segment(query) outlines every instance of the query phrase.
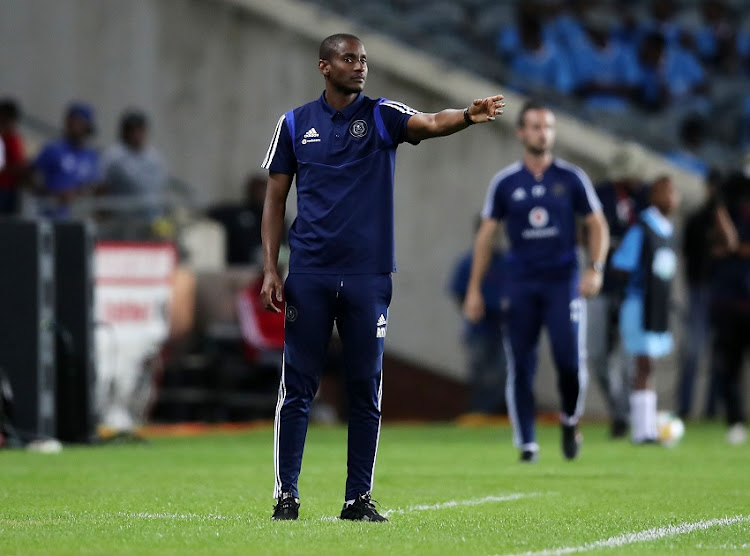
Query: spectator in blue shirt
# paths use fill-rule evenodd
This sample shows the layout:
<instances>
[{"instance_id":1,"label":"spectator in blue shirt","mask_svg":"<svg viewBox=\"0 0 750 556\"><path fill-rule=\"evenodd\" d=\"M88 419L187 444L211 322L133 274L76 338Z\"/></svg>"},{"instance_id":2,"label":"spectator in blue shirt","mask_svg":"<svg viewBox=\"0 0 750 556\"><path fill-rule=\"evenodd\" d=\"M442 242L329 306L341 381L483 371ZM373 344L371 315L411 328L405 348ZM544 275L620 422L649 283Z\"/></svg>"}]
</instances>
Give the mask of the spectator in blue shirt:
<instances>
[{"instance_id":1,"label":"spectator in blue shirt","mask_svg":"<svg viewBox=\"0 0 750 556\"><path fill-rule=\"evenodd\" d=\"M482 283L482 292L487 307L483 316L477 323L465 320L463 337L468 361L469 373L469 412L477 414L497 414L506 412L504 397L506 360L502 342L502 318L501 301L503 293L504 267L504 252L494 247L488 271ZM449 288L459 307L463 306L467 291L473 258L473 250L469 250L460 257L453 271ZM476 229L481 223L481 217L478 217Z\"/></svg>"},{"instance_id":2,"label":"spectator in blue shirt","mask_svg":"<svg viewBox=\"0 0 750 556\"><path fill-rule=\"evenodd\" d=\"M543 13L539 6L536 2L528 1L526 2L519 2L516 7L516 20L502 28L498 34L496 47L499 53L506 62L510 62L522 48L521 30L526 24L525 22L532 20L542 21ZM542 24L542 34L545 42L551 42L555 40L554 35L554 31L550 24Z\"/></svg>"},{"instance_id":3,"label":"spectator in blue shirt","mask_svg":"<svg viewBox=\"0 0 750 556\"><path fill-rule=\"evenodd\" d=\"M276 304L285 301L285 342L274 438L275 496L277 501L272 518L278 520L297 520L299 509L298 481L309 418L310 405L316 392L334 322L342 342L349 408L349 433L347 480L341 520L385 522L370 498L380 427L382 391L382 362L392 290L391 275L394 270L394 180L396 148L401 144L455 133L475 124L494 120L504 106L501 95L474 100L465 110L446 110L433 114L421 113L398 101L370 98L363 94L369 64L363 43L354 35L338 34L327 38L320 44L318 68L325 81L325 92L316 100L284 113L279 119L262 167L270 171L261 225L264 260L264 278L261 294L266 309L280 313ZM297 215L289 234L290 253L289 274L283 285L277 268L287 199L293 180L297 190Z\"/></svg>"},{"instance_id":4,"label":"spectator in blue shirt","mask_svg":"<svg viewBox=\"0 0 750 556\"><path fill-rule=\"evenodd\" d=\"M73 200L87 189L96 186L100 180L99 155L95 150L87 146L88 139L95 133L95 117L93 108L86 103L76 102L69 105L65 113L63 137L45 145L34 162L34 167L40 178L40 193L44 198L41 214L53 219L65 219L70 217L70 208Z\"/></svg>"},{"instance_id":5,"label":"spectator in blue shirt","mask_svg":"<svg viewBox=\"0 0 750 556\"><path fill-rule=\"evenodd\" d=\"M622 47L611 40L608 30L599 25L592 24L587 28L588 33L572 59L572 63L576 93L584 98L591 110L624 111L627 107L629 98L633 95L639 75L639 69L635 58L628 49Z\"/></svg>"},{"instance_id":6,"label":"spectator in blue shirt","mask_svg":"<svg viewBox=\"0 0 750 556\"><path fill-rule=\"evenodd\" d=\"M634 12L632 4L629 0L621 0L616 3L614 8L618 19L612 30L612 38L620 47L628 49L632 53L637 53L642 39L638 20Z\"/></svg>"},{"instance_id":7,"label":"spectator in blue shirt","mask_svg":"<svg viewBox=\"0 0 750 556\"><path fill-rule=\"evenodd\" d=\"M708 123L701 115L693 114L685 118L680 125L680 148L667 153L667 157L672 163L686 171L702 179L707 179L710 167L706 160L701 154L701 150L706 140L708 131Z\"/></svg>"},{"instance_id":8,"label":"spectator in blue shirt","mask_svg":"<svg viewBox=\"0 0 750 556\"><path fill-rule=\"evenodd\" d=\"M702 23L694 35L697 53L704 63L728 73L734 72L738 68L742 58L747 56L747 51L750 41L747 33L738 29L737 20L733 16L724 0L704 0L701 5Z\"/></svg>"},{"instance_id":9,"label":"spectator in blue shirt","mask_svg":"<svg viewBox=\"0 0 750 556\"><path fill-rule=\"evenodd\" d=\"M639 51L640 74L638 81L637 99L642 106L649 110L659 110L667 108L675 102L684 99L695 104L694 95L704 93L707 89L707 84L704 72L699 63L693 55L678 46L668 47L664 36L659 33L649 33L644 38Z\"/></svg>"},{"instance_id":10,"label":"spectator in blue shirt","mask_svg":"<svg viewBox=\"0 0 750 556\"><path fill-rule=\"evenodd\" d=\"M510 80L511 86L520 92L541 95L548 95L552 92L567 93L572 91L573 79L568 59L564 52L551 41L544 40L541 20L537 18L525 18L520 29L521 47L515 54L510 63L512 74Z\"/></svg>"},{"instance_id":11,"label":"spectator in blue shirt","mask_svg":"<svg viewBox=\"0 0 750 556\"><path fill-rule=\"evenodd\" d=\"M587 32L584 25L584 22L588 13L595 4L595 0L567 0L561 7L560 13L552 15L552 21L545 27L549 29L552 38L556 44L567 52L572 54L577 53L587 39Z\"/></svg>"},{"instance_id":12,"label":"spectator in blue shirt","mask_svg":"<svg viewBox=\"0 0 750 556\"><path fill-rule=\"evenodd\" d=\"M669 46L675 46L679 44L682 33L682 27L675 18L677 11L674 0L652 0L649 8L650 14L650 18L642 22L639 27L639 33L641 38L651 33L658 33L663 36Z\"/></svg>"}]
</instances>

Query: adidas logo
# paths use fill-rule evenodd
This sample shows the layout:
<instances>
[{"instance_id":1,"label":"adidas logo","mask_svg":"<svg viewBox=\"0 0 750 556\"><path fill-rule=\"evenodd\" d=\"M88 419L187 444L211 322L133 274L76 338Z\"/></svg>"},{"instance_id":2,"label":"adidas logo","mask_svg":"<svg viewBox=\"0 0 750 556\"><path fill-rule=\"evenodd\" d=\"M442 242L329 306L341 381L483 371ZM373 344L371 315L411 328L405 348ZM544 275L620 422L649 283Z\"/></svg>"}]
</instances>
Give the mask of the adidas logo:
<instances>
[{"instance_id":1,"label":"adidas logo","mask_svg":"<svg viewBox=\"0 0 750 556\"><path fill-rule=\"evenodd\" d=\"M387 320L383 314L381 314L377 322L377 326L376 337L379 338L385 338L386 336L387 324Z\"/></svg>"},{"instance_id":2,"label":"adidas logo","mask_svg":"<svg viewBox=\"0 0 750 556\"><path fill-rule=\"evenodd\" d=\"M319 133L313 128L315 127L311 128L305 133L303 137L306 139L317 138L319 137Z\"/></svg>"}]
</instances>

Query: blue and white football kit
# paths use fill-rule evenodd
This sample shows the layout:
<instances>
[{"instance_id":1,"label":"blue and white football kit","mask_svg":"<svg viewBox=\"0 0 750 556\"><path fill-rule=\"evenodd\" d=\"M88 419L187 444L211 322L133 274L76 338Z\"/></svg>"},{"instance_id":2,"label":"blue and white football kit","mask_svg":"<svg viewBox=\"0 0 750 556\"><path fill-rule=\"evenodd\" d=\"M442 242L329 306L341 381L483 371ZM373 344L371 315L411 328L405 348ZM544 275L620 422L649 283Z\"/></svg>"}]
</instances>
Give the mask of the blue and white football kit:
<instances>
[{"instance_id":1,"label":"blue and white football kit","mask_svg":"<svg viewBox=\"0 0 750 556\"><path fill-rule=\"evenodd\" d=\"M652 206L642 212L637 223L631 226L611 260L612 268L629 273L624 300L620 310L620 331L625 350L629 355L653 358L662 357L672 352L673 341L669 328L669 308L671 296L671 285L677 269L677 259L674 249L673 225L656 207ZM632 440L637 444L655 441L658 436L657 421L657 393L652 389L646 388L632 391L630 397L630 419Z\"/></svg>"},{"instance_id":2,"label":"blue and white football kit","mask_svg":"<svg viewBox=\"0 0 750 556\"><path fill-rule=\"evenodd\" d=\"M514 429L514 444L524 451L538 451L535 434L535 403L533 384L537 362L539 337L542 326L547 327L558 376L558 386L562 399L562 424L575 425L582 412L587 381L585 338L585 301L579 297L576 249L576 215L585 215L602 209L589 178L580 168L556 158L538 180L520 161L503 169L491 179L482 217L505 221L511 246L506 259L507 276L505 305L506 313L505 343L508 361L506 392L509 413Z\"/></svg>"},{"instance_id":3,"label":"blue and white football kit","mask_svg":"<svg viewBox=\"0 0 750 556\"><path fill-rule=\"evenodd\" d=\"M642 355L656 358L666 356L672 351L673 341L671 333L668 329L658 330L651 326L646 326L646 314L650 309L645 310L647 283L651 274L655 274L665 282L671 282L676 272L677 258L673 248L666 245L652 253L645 253L644 244L647 238L646 233L650 232L666 240L672 240L673 232L673 224L655 207L651 206L642 212L639 222L630 227L617 251L612 255L611 268L630 273L629 279L620 312L620 327L622 339L626 352L632 355ZM668 312L669 298L659 300L660 312Z\"/></svg>"},{"instance_id":4,"label":"blue and white football kit","mask_svg":"<svg viewBox=\"0 0 750 556\"><path fill-rule=\"evenodd\" d=\"M286 313L284 357L276 412L274 458L276 478L274 498L287 491L298 497L297 485L312 400L317 390L323 363L334 322L342 341L348 398L350 403L346 501L371 491L380 426L382 387L382 360L391 296L391 274L394 270L394 179L396 146L405 141L407 120L418 111L388 99L372 99L362 94L340 112L326 102L324 93L319 99L284 114L278 122L262 168L296 177L298 212L289 234L290 255L289 274L284 286Z\"/></svg>"}]
</instances>

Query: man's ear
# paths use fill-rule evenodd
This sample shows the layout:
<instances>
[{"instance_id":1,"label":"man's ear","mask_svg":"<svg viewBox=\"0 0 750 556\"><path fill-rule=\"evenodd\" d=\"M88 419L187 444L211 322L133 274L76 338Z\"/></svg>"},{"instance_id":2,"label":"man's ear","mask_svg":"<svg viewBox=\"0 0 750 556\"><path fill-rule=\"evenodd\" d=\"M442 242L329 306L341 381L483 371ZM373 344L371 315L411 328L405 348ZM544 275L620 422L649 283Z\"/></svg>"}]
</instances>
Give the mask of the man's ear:
<instances>
[{"instance_id":1,"label":"man's ear","mask_svg":"<svg viewBox=\"0 0 750 556\"><path fill-rule=\"evenodd\" d=\"M325 76L327 76L329 72L329 65L327 61L322 59L320 59L318 64L320 73Z\"/></svg>"}]
</instances>

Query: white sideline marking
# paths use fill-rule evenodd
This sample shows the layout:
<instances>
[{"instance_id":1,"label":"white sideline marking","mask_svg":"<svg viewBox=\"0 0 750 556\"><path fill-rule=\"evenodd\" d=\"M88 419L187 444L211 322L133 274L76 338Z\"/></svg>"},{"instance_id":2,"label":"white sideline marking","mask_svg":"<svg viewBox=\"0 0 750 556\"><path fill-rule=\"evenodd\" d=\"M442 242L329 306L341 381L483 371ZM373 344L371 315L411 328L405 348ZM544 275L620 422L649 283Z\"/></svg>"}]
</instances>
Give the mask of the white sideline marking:
<instances>
[{"instance_id":1,"label":"white sideline marking","mask_svg":"<svg viewBox=\"0 0 750 556\"><path fill-rule=\"evenodd\" d=\"M387 516L395 514L403 514L418 511L426 511L439 510L447 508L473 506L491 503L506 502L539 495L536 493L514 493L509 495L497 496L488 496L483 498L460 501L451 501L430 505L420 505L414 506L404 509L394 509L388 510L382 515Z\"/></svg>"},{"instance_id":2,"label":"white sideline marking","mask_svg":"<svg viewBox=\"0 0 750 556\"><path fill-rule=\"evenodd\" d=\"M430 511L458 507L475 506L490 503L506 502L539 495L539 493L513 493L508 495L496 496L488 496L483 498L458 501L449 501L432 505L418 505L403 509L399 508L385 511L384 516L420 511ZM132 519L159 520L205 521L217 521L222 520L233 521L247 519L242 516L229 516L218 514L173 513L161 512L156 513L148 512L118 512L114 516ZM323 516L321 521L337 521L338 517Z\"/></svg>"},{"instance_id":3,"label":"white sideline marking","mask_svg":"<svg viewBox=\"0 0 750 556\"><path fill-rule=\"evenodd\" d=\"M206 521L229 520L240 520L244 517L234 516L227 516L219 514L208 514L204 515L191 513L161 513L139 512L118 512L115 516L133 519L164 520L191 520Z\"/></svg>"},{"instance_id":4,"label":"white sideline marking","mask_svg":"<svg viewBox=\"0 0 750 556\"><path fill-rule=\"evenodd\" d=\"M750 516L736 516L730 517L654 528L638 532L629 533L619 536L578 546L527 552L513 556L558 556L588 551L603 548L613 548L635 543L652 541L667 537L689 533L696 530L703 530L718 526L726 526L744 522L750 522Z\"/></svg>"}]
</instances>

